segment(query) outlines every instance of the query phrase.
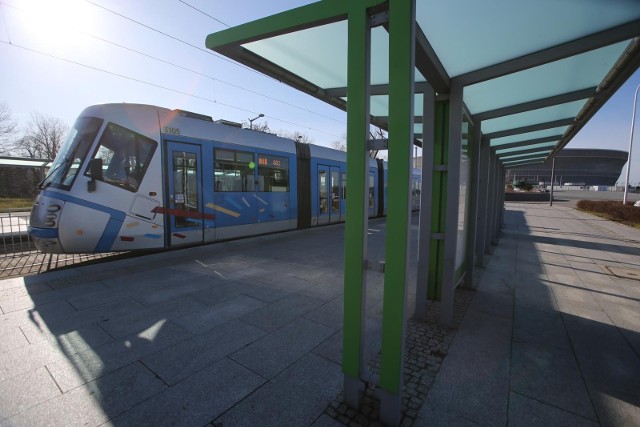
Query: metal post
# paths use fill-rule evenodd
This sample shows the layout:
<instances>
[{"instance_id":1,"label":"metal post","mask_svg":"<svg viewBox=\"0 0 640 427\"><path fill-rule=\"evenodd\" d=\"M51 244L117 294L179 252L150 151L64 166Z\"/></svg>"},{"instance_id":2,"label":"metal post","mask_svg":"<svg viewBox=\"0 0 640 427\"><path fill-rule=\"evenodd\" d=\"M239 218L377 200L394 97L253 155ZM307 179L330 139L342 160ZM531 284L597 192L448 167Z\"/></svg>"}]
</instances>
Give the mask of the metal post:
<instances>
[{"instance_id":1,"label":"metal post","mask_svg":"<svg viewBox=\"0 0 640 427\"><path fill-rule=\"evenodd\" d=\"M415 310L415 317L426 321L430 255L432 212L431 208L433 189L433 154L435 119L435 91L429 86L423 93L423 135L422 158L422 180L419 237L416 293Z\"/></svg>"},{"instance_id":2,"label":"metal post","mask_svg":"<svg viewBox=\"0 0 640 427\"><path fill-rule=\"evenodd\" d=\"M489 167L489 158L491 153L489 140L483 138L478 140L480 146L479 171L479 182L477 230L476 246L477 262L478 266L483 267L484 265L486 251L487 233L489 217L488 213L489 209L488 201L490 168ZM480 138L482 132L478 132L478 138Z\"/></svg>"},{"instance_id":3,"label":"metal post","mask_svg":"<svg viewBox=\"0 0 640 427\"><path fill-rule=\"evenodd\" d=\"M554 182L555 184L555 156L552 160L551 182L550 197L550 201L549 206L553 206Z\"/></svg>"},{"instance_id":4,"label":"metal post","mask_svg":"<svg viewBox=\"0 0 640 427\"><path fill-rule=\"evenodd\" d=\"M447 175L447 195L444 262L442 285L442 293L440 317L440 322L445 325L451 325L453 320L453 310L456 280L456 261L459 207L459 196L460 190L459 186L463 109L463 87L454 79L451 84L449 111L449 129Z\"/></svg>"},{"instance_id":5,"label":"metal post","mask_svg":"<svg viewBox=\"0 0 640 427\"><path fill-rule=\"evenodd\" d=\"M471 168L469 176L468 191L470 190L468 220L468 225L465 254L465 260L466 270L464 283L465 287L472 288L474 285L473 280L473 276L476 263L476 257L480 257L483 255L476 252L476 246L478 214L480 177L480 155L481 133L480 122L473 129L473 141L470 140L469 160L471 161ZM472 126L470 123L470 130Z\"/></svg>"},{"instance_id":6,"label":"metal post","mask_svg":"<svg viewBox=\"0 0 640 427\"><path fill-rule=\"evenodd\" d=\"M348 79L349 102L347 106L347 136L350 146L347 152L347 181L354 190L347 199L347 210L349 214L345 226L344 306L343 350L344 395L346 403L353 408L359 408L364 389L362 378L366 287L366 273L363 269L367 259L368 200L368 157L366 149L366 141L369 135L369 121L370 43L370 32L366 10L360 2L350 2L348 17Z\"/></svg>"},{"instance_id":7,"label":"metal post","mask_svg":"<svg viewBox=\"0 0 640 427\"><path fill-rule=\"evenodd\" d=\"M634 128L636 112L638 91L640 90L640 86L639 84L635 91L634 98L634 103L632 116L630 136L629 147L628 159L626 172L625 187L623 200L623 204L626 205L627 201L627 196L629 184L629 179L632 150L632 146L634 133Z\"/></svg>"},{"instance_id":8,"label":"metal post","mask_svg":"<svg viewBox=\"0 0 640 427\"><path fill-rule=\"evenodd\" d=\"M412 152L414 116L415 22L415 0L389 0L389 45L394 47L389 51L389 150L387 227L384 284L382 339L382 347L380 359L380 420L386 425L399 425L401 418L405 328L405 305L407 294L407 281L409 244L411 163Z\"/></svg>"}]
</instances>

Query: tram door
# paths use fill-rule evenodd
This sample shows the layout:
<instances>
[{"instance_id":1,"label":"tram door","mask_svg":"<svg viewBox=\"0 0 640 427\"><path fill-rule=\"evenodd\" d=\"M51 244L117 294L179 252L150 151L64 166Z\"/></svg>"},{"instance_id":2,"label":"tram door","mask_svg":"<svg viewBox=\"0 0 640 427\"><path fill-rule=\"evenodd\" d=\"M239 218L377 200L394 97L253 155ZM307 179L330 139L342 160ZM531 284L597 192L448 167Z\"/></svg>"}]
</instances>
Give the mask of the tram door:
<instances>
[{"instance_id":1,"label":"tram door","mask_svg":"<svg viewBox=\"0 0 640 427\"><path fill-rule=\"evenodd\" d=\"M169 246L175 246L180 245L202 243L204 234L204 222L202 216L203 209L202 202L202 183L201 148L197 145L174 142L168 142L168 167L169 175L168 179L169 191Z\"/></svg>"},{"instance_id":2,"label":"tram door","mask_svg":"<svg viewBox=\"0 0 640 427\"><path fill-rule=\"evenodd\" d=\"M341 218L341 207L342 201L340 197L340 172L338 167L321 165L318 165L318 193L319 197L318 212L318 224L325 224L339 222Z\"/></svg>"}]
</instances>

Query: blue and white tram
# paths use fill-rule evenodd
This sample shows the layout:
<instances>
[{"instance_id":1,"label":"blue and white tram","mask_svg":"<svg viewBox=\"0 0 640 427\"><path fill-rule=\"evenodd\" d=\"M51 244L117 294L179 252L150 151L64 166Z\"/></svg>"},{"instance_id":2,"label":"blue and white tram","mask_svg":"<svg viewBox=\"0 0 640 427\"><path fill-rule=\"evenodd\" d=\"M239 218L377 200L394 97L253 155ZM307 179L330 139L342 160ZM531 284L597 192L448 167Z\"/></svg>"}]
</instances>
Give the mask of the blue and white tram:
<instances>
[{"instance_id":1,"label":"blue and white tram","mask_svg":"<svg viewBox=\"0 0 640 427\"><path fill-rule=\"evenodd\" d=\"M269 233L344 221L347 190L346 173L346 153L246 129L236 124L189 112L135 104L105 104L86 108L76 121L44 181L31 213L29 233L40 251L51 253L84 253L157 249L199 244L245 236ZM370 162L370 217L383 215L386 196L386 164L373 158Z\"/></svg>"}]
</instances>

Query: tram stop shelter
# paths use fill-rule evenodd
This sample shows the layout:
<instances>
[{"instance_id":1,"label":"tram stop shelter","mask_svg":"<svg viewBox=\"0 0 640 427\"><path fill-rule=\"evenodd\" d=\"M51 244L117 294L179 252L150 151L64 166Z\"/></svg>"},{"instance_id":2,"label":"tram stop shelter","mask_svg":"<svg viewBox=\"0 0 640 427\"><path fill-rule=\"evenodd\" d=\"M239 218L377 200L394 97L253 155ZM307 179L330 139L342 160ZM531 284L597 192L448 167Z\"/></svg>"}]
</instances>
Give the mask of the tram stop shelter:
<instances>
[{"instance_id":1,"label":"tram stop shelter","mask_svg":"<svg viewBox=\"0 0 640 427\"><path fill-rule=\"evenodd\" d=\"M379 147L380 141L369 141L370 124L388 130L388 159L387 226L380 376L377 386L382 422L393 425L400 422L403 353L405 330L412 147L416 144L423 147L419 255L416 291L416 316L424 318L428 300L440 301L440 321L446 324L452 321L454 289L459 285L472 286L473 267L484 263L499 232L503 210L504 168L547 161L563 148L640 65L640 4L637 0L561 2L550 0L530 1L418 0L324 0L208 35L206 47L347 112L347 180L349 187L345 236L343 369L345 401L358 408L363 391L363 319L367 257L368 150Z\"/></svg>"}]
</instances>

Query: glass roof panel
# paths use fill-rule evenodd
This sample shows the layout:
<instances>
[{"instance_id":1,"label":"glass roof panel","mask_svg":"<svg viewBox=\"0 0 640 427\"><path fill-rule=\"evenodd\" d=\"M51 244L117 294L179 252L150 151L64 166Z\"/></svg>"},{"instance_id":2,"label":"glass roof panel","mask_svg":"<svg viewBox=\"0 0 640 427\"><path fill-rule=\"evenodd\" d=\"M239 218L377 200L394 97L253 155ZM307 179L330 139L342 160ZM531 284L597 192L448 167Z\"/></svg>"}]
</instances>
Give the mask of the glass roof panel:
<instances>
[{"instance_id":1,"label":"glass roof panel","mask_svg":"<svg viewBox=\"0 0 640 427\"><path fill-rule=\"evenodd\" d=\"M347 70L347 21L333 23L246 44L242 46L297 75L323 88L345 87Z\"/></svg>"},{"instance_id":2,"label":"glass roof panel","mask_svg":"<svg viewBox=\"0 0 640 427\"><path fill-rule=\"evenodd\" d=\"M389 99L388 95L371 95L370 112L371 115L381 117L385 117L389 115ZM423 94L414 94L414 116L422 116L423 112ZM347 98L343 98L341 99L347 100Z\"/></svg>"},{"instance_id":3,"label":"glass roof panel","mask_svg":"<svg viewBox=\"0 0 640 427\"><path fill-rule=\"evenodd\" d=\"M334 88L347 87L347 20L329 24L246 44L243 47L259 55L322 88ZM389 84L389 39L387 31L382 27L374 27L371 33L371 84ZM415 77L415 82L422 82L427 81L416 68Z\"/></svg>"},{"instance_id":4,"label":"glass roof panel","mask_svg":"<svg viewBox=\"0 0 640 427\"><path fill-rule=\"evenodd\" d=\"M640 17L640 3L636 0L618 0L614 1L592 0L569 1L547 0L528 1L496 0L490 2L473 0L423 0L416 3L417 22L451 77L455 76L553 46L629 22Z\"/></svg>"},{"instance_id":5,"label":"glass roof panel","mask_svg":"<svg viewBox=\"0 0 640 427\"><path fill-rule=\"evenodd\" d=\"M482 122L482 132L489 133L531 125L539 123L543 123L562 118L571 117L575 117L586 102L581 100L525 112L487 120Z\"/></svg>"},{"instance_id":6,"label":"glass roof panel","mask_svg":"<svg viewBox=\"0 0 640 427\"><path fill-rule=\"evenodd\" d=\"M535 144L507 149L497 150L496 151L497 154L502 154L514 152L521 151L525 149L548 148L552 148L556 145L557 141L556 142L552 142Z\"/></svg>"},{"instance_id":7,"label":"glass roof panel","mask_svg":"<svg viewBox=\"0 0 640 427\"><path fill-rule=\"evenodd\" d=\"M596 86L601 82L628 45L626 41L599 49L498 78L466 87L464 91L465 102L472 114L486 111L565 93Z\"/></svg>"},{"instance_id":8,"label":"glass roof panel","mask_svg":"<svg viewBox=\"0 0 640 427\"><path fill-rule=\"evenodd\" d=\"M569 126L563 126L549 129L513 135L505 137L491 139L491 147L507 144L515 142L524 141L556 135L560 135L564 133Z\"/></svg>"}]
</instances>

